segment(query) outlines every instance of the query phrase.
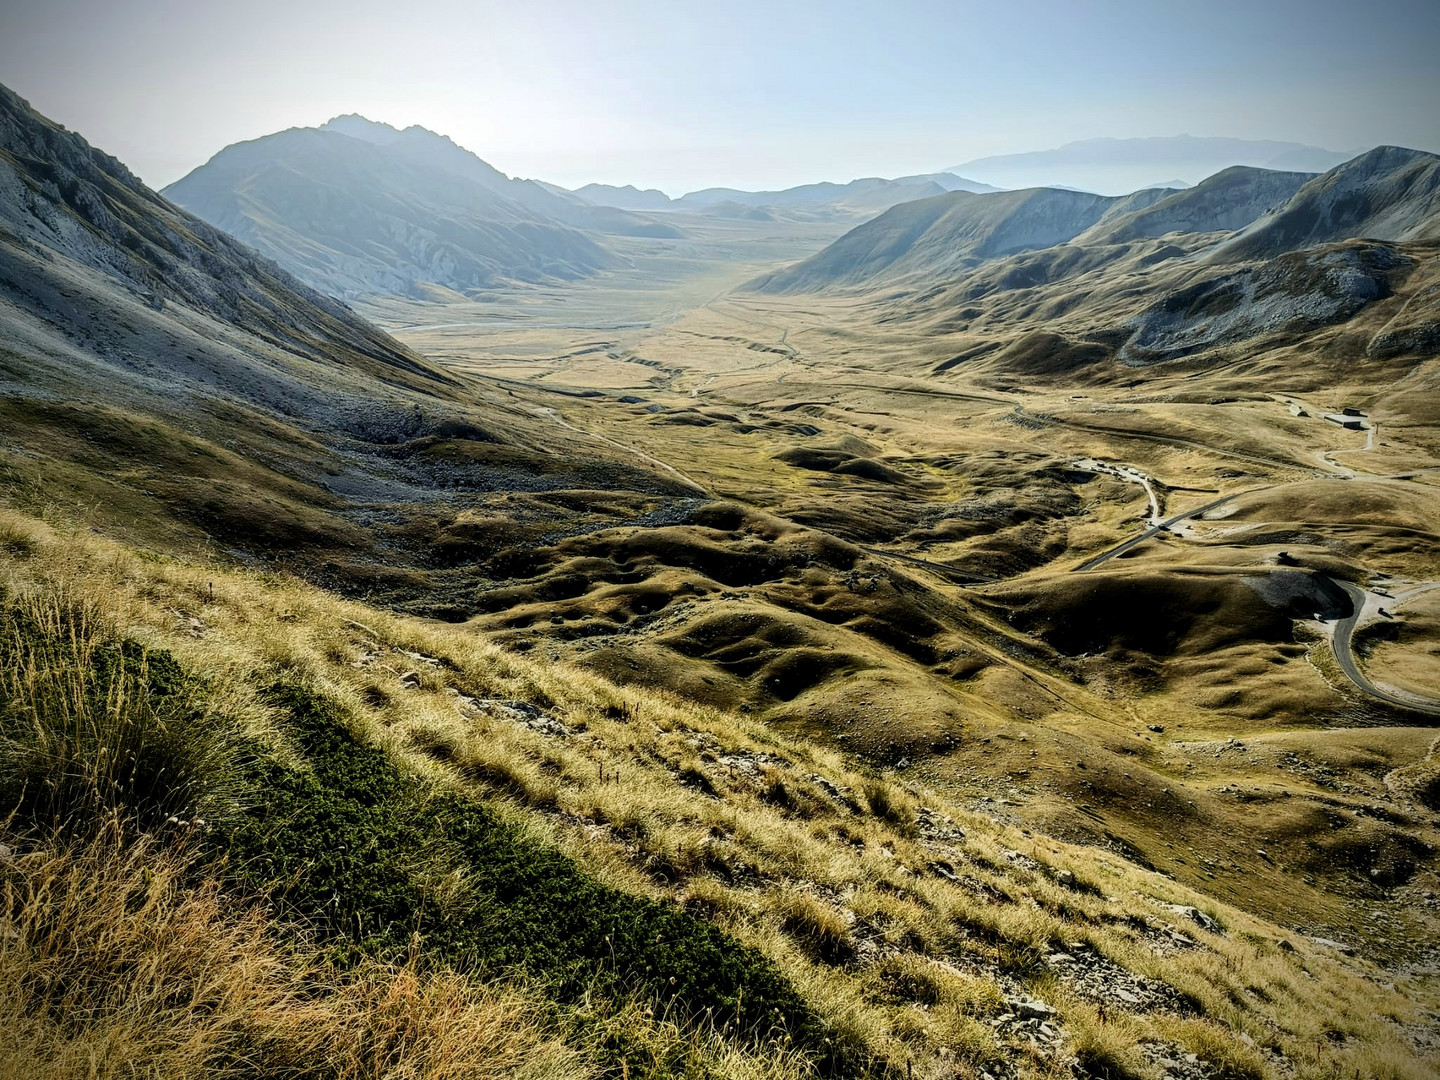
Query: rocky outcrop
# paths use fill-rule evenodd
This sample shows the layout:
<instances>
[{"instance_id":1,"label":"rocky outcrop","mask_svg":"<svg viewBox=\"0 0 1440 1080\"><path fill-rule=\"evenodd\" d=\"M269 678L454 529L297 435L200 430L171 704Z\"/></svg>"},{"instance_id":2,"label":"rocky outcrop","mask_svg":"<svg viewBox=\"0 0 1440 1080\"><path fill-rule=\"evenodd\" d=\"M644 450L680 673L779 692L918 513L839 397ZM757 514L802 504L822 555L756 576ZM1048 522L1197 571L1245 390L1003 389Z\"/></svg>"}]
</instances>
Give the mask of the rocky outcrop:
<instances>
[{"instance_id":1,"label":"rocky outcrop","mask_svg":"<svg viewBox=\"0 0 1440 1080\"><path fill-rule=\"evenodd\" d=\"M1392 294L1392 280L1414 266L1414 260L1388 244L1355 242L1281 255L1266 262L1207 277L1163 297L1130 322L1131 335L1119 352L1119 359L1132 365L1182 357L1210 348L1282 332L1289 333L1344 322L1369 305Z\"/></svg>"}]
</instances>

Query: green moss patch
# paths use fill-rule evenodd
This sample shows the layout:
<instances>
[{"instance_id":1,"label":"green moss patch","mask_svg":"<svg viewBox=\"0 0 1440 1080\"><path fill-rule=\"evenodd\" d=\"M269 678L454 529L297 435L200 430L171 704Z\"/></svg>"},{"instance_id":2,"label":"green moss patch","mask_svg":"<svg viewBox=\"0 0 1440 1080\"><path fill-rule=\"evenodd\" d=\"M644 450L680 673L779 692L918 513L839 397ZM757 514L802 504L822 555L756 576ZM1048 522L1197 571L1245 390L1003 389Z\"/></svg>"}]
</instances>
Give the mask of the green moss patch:
<instances>
[{"instance_id":1,"label":"green moss patch","mask_svg":"<svg viewBox=\"0 0 1440 1080\"><path fill-rule=\"evenodd\" d=\"M295 770L271 761L257 766L253 782L265 795L234 835L234 866L246 885L272 888L300 915L322 929L341 958L402 958L415 953L484 978L519 974L542 981L556 1000L572 1003L597 992L620 999L639 993L686 1022L706 1024L747 1041L787 1038L813 1050L825 1074L858 1074L866 1069L864 1057L807 1006L768 959L705 922L663 902L624 893L588 877L570 858L529 838L479 803L434 789L400 772L382 751L352 736L338 706L303 686L283 681L268 689L269 698L287 715L289 732L308 767Z\"/></svg>"}]
</instances>

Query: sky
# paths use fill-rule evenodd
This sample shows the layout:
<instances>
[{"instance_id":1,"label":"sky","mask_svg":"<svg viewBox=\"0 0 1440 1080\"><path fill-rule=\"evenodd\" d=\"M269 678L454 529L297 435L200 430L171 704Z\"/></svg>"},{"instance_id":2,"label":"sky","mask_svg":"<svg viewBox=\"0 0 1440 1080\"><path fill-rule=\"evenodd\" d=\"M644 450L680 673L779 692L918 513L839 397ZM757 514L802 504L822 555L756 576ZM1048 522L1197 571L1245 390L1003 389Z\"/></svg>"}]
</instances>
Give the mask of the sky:
<instances>
[{"instance_id":1,"label":"sky","mask_svg":"<svg viewBox=\"0 0 1440 1080\"><path fill-rule=\"evenodd\" d=\"M807 182L930 172L986 155L1042 149L1085 138L1189 134L1288 140L1339 150L1391 143L1440 152L1440 4L1432 0L1243 0L1083 3L1078 0L867 0L729 0L708 3L601 0L428 0L414 4L368 0L0 0L0 79L42 112L118 157L154 188L174 181L230 143L355 112L402 127L415 123L448 135L505 172L575 187L591 181L661 188L673 195L709 185L769 190Z\"/></svg>"}]
</instances>

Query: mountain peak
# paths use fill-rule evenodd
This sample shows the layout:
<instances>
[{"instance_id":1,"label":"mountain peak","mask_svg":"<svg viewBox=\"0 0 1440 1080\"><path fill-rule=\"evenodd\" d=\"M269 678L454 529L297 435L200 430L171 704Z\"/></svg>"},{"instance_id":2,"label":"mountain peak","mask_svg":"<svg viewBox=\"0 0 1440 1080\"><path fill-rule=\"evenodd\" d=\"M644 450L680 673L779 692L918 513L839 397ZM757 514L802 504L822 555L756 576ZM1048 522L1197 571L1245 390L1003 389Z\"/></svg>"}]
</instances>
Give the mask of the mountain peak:
<instances>
[{"instance_id":1,"label":"mountain peak","mask_svg":"<svg viewBox=\"0 0 1440 1080\"><path fill-rule=\"evenodd\" d=\"M1418 162L1431 162L1440 161L1440 156L1430 152L1394 145L1380 145L1355 156L1341 166L1335 171L1340 172L1363 171L1373 169L1388 169L1405 166Z\"/></svg>"},{"instance_id":2,"label":"mountain peak","mask_svg":"<svg viewBox=\"0 0 1440 1080\"><path fill-rule=\"evenodd\" d=\"M392 142L400 137L402 132L393 126L385 123L371 120L358 113L351 113L334 117L318 127L319 131L330 131L382 145Z\"/></svg>"},{"instance_id":3,"label":"mountain peak","mask_svg":"<svg viewBox=\"0 0 1440 1080\"><path fill-rule=\"evenodd\" d=\"M389 146L405 141L412 142L435 142L473 157L479 157L458 144L450 137L417 124L412 124L402 129L387 123L371 120L358 113L338 115L319 126L316 130L338 133L378 145Z\"/></svg>"}]
</instances>

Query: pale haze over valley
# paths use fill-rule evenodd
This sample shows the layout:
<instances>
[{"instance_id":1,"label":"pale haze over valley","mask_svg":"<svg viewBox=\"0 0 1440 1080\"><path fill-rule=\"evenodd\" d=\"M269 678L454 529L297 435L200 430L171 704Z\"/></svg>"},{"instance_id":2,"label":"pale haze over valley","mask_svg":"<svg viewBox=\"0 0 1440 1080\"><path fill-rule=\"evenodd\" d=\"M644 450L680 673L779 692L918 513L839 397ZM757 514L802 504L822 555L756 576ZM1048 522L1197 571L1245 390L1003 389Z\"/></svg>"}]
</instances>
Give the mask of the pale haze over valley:
<instances>
[{"instance_id":1,"label":"pale haze over valley","mask_svg":"<svg viewBox=\"0 0 1440 1080\"><path fill-rule=\"evenodd\" d=\"M442 0L416 8L374 0L232 4L57 0L5 6L0 71L36 107L87 133L158 189L203 163L216 147L353 112L401 127L417 124L449 136L506 173L577 187L593 182L661 189L673 196L710 186L773 190L814 181L931 173L978 158L1046 149L1081 139L1192 135L1288 141L1343 152L1385 143L1440 150L1440 75L1434 56L1440 9L1424 0L1387 0L1364 6L1334 2L1221 2L1197 6L1128 2L1079 6L1055 0L1012 3L739 2L715 5L567 0L540 5ZM1137 185L1177 178L1168 174L1138 177Z\"/></svg>"}]
</instances>

